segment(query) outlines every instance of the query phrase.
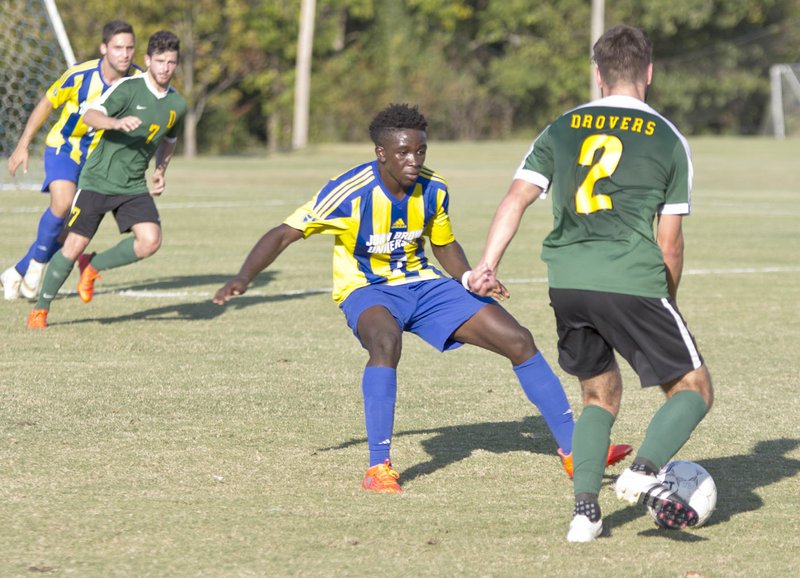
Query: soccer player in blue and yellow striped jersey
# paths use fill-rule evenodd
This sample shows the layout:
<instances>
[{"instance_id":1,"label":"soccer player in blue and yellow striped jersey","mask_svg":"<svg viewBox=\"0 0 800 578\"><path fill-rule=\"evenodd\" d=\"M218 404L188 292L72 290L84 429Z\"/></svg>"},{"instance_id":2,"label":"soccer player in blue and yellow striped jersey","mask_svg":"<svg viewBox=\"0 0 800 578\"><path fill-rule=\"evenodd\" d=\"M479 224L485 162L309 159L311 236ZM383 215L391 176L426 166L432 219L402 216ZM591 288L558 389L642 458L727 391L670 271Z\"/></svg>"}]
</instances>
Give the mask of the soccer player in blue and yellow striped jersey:
<instances>
[{"instance_id":1,"label":"soccer player in blue and yellow striped jersey","mask_svg":"<svg viewBox=\"0 0 800 578\"><path fill-rule=\"evenodd\" d=\"M391 105L373 118L369 133L375 145L376 160L358 166L329 181L309 202L295 211L280 225L267 232L252 249L238 273L215 294L214 302L221 305L246 291L248 284L292 243L316 233L334 235L333 296L369 357L361 380L370 462L362 483L364 489L379 492L400 492L399 473L391 467L390 452L397 387L396 369L400 358L403 331L414 333L442 352L469 343L508 357L527 397L538 407L565 456L570 454L574 417L560 382L536 348L532 335L491 298L480 298L469 291L470 283L483 283L481 271L473 272L450 226L448 188L444 179L424 165L427 149L427 121L415 106ZM615 462L630 453L630 446L613 446ZM443 272L429 261L425 251L427 240ZM501 285L493 295L501 300L509 294Z\"/></svg>"},{"instance_id":2,"label":"soccer player in blue and yellow striped jersey","mask_svg":"<svg viewBox=\"0 0 800 578\"><path fill-rule=\"evenodd\" d=\"M70 67L48 90L31 113L18 143L8 161L8 171L13 177L21 165L26 173L28 166L28 149L35 135L53 110L61 108L61 115L47 135L44 158L45 178L41 191L50 193L50 205L40 218L36 239L24 257L13 267L6 270L1 277L5 299L14 299L20 294L30 299L36 296L44 266L60 246L58 239L77 188L78 176L87 158L100 139L103 131L94 131L81 120L80 106L98 97L120 78L140 73L141 69L132 64L134 49L134 32L130 24L116 19L104 25L100 47L101 58L87 61Z\"/></svg>"}]
</instances>

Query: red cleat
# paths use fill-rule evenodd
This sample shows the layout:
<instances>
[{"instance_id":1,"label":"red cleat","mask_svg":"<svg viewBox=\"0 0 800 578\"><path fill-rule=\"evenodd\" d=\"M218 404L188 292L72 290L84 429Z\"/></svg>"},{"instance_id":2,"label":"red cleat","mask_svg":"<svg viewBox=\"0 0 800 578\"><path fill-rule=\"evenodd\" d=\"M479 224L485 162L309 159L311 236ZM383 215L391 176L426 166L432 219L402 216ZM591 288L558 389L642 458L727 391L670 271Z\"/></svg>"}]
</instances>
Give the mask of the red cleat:
<instances>
[{"instance_id":1,"label":"red cleat","mask_svg":"<svg viewBox=\"0 0 800 578\"><path fill-rule=\"evenodd\" d=\"M608 451L606 465L612 465L619 462L632 453L633 449L632 446L625 444L618 444L620 445L611 444ZM561 458L563 467L568 477L572 480L574 471L573 473L572 453L566 454L559 448L557 452Z\"/></svg>"}]
</instances>

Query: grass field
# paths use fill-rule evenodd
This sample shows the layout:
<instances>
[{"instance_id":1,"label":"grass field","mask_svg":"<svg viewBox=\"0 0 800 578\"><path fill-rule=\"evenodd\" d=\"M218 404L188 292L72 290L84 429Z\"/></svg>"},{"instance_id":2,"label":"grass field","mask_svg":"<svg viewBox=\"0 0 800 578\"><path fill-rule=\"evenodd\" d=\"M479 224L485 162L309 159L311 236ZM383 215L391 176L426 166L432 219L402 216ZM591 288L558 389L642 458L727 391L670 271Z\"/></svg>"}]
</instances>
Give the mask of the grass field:
<instances>
[{"instance_id":1,"label":"grass field","mask_svg":"<svg viewBox=\"0 0 800 578\"><path fill-rule=\"evenodd\" d=\"M92 304L83 304L74 293L76 274L64 286L71 291L53 303L47 331L27 331L23 325L31 303L0 301L0 576L158 577L363 576L623 576L678 577L692 571L710 577L796 576L800 528L800 316L800 208L797 172L800 140L693 140L696 182L693 215L685 221L686 269L678 300L715 379L717 404L677 457L700 462L716 477L719 505L706 527L687 532L658 531L643 510L615 500L612 484L621 467L609 468L601 501L610 536L585 545L568 545L564 539L572 508L571 485L563 473L545 424L525 398L508 364L497 356L469 347L442 356L411 335L403 345L393 458L406 490L401 496L369 495L358 486L367 462L359 381L366 358L330 297L330 238L316 237L294 245L240 297L223 309L210 303L213 292L235 271L256 239L314 193L327 178L372 155L370 145L327 146L266 158L175 159L160 206L166 241L157 256L130 267L105 272ZM448 177L456 233L470 256L477 259L491 215L529 143L433 143L427 163ZM555 332L538 252L550 220L548 201L532 208L500 271L513 295L506 307L536 334L538 346L555 365ZM29 244L46 197L27 191L0 191L0 268L11 266ZM613 439L639 446L648 419L662 401L658 391L642 390L626 366L627 389ZM110 218L91 245L98 250L119 240ZM557 369L578 412L578 383Z\"/></svg>"}]
</instances>

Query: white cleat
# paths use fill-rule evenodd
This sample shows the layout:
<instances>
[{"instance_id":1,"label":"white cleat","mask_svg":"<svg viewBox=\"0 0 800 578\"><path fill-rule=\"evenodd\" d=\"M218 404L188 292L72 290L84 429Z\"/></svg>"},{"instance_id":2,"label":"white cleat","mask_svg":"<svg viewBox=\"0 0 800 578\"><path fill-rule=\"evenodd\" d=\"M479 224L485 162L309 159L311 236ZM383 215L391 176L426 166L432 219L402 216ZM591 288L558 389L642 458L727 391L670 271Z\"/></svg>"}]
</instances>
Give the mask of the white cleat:
<instances>
[{"instance_id":1,"label":"white cleat","mask_svg":"<svg viewBox=\"0 0 800 578\"><path fill-rule=\"evenodd\" d=\"M41 263L32 259L30 260L28 268L22 280L20 287L20 292L22 296L28 299L34 299L38 297L40 283L42 278L42 275L46 265L45 263Z\"/></svg>"},{"instance_id":2,"label":"white cleat","mask_svg":"<svg viewBox=\"0 0 800 578\"><path fill-rule=\"evenodd\" d=\"M633 504L642 504L654 510L656 522L661 527L672 529L680 529L697 525L698 519L698 513L667 486L655 476L633 471L629 467L618 478L615 485L615 490L617 498Z\"/></svg>"},{"instance_id":3,"label":"white cleat","mask_svg":"<svg viewBox=\"0 0 800 578\"><path fill-rule=\"evenodd\" d=\"M0 276L0 286L2 286L5 300L14 300L20 297L20 288L22 277L16 269L16 268L12 266L5 271Z\"/></svg>"},{"instance_id":4,"label":"white cleat","mask_svg":"<svg viewBox=\"0 0 800 578\"><path fill-rule=\"evenodd\" d=\"M667 499L672 493L669 489L660 482L656 476L632 470L628 467L618 478L615 485L615 490L617 498L632 504L647 502L651 497L654 499Z\"/></svg>"},{"instance_id":5,"label":"white cleat","mask_svg":"<svg viewBox=\"0 0 800 578\"><path fill-rule=\"evenodd\" d=\"M567 541L573 543L584 543L592 541L601 536L603 528L602 518L596 522L591 522L587 516L583 515L575 515L570 524L567 536Z\"/></svg>"}]
</instances>

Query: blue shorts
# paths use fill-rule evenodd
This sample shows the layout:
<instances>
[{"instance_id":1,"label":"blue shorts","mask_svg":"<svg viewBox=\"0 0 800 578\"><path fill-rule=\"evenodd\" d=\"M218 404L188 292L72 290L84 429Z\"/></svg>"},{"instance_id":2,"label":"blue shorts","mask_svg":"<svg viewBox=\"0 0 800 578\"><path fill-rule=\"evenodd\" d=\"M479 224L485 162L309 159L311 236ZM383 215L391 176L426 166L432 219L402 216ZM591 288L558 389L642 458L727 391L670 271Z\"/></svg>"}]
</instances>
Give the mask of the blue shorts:
<instances>
[{"instance_id":1,"label":"blue shorts","mask_svg":"<svg viewBox=\"0 0 800 578\"><path fill-rule=\"evenodd\" d=\"M360 340L357 330L357 322L362 312L372 306L383 306L392 314L401 329L415 334L440 351L458 348L462 343L452 339L452 334L465 322L473 316L488 303L493 303L492 299L479 297L465 290L458 281L448 278L443 278L392 286L385 284L372 285L360 288L351 293L340 306L353 333Z\"/></svg>"},{"instance_id":2,"label":"blue shorts","mask_svg":"<svg viewBox=\"0 0 800 578\"><path fill-rule=\"evenodd\" d=\"M74 161L66 150L57 149L53 147L45 147L44 159L45 179L41 188L41 192L49 192L49 186L52 181L57 180L65 180L77 183L82 166Z\"/></svg>"}]
</instances>

